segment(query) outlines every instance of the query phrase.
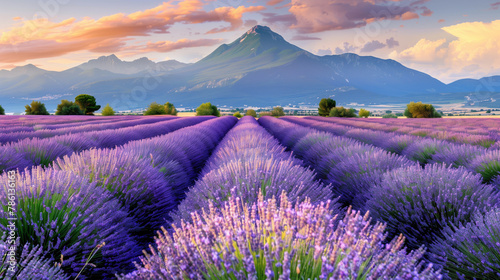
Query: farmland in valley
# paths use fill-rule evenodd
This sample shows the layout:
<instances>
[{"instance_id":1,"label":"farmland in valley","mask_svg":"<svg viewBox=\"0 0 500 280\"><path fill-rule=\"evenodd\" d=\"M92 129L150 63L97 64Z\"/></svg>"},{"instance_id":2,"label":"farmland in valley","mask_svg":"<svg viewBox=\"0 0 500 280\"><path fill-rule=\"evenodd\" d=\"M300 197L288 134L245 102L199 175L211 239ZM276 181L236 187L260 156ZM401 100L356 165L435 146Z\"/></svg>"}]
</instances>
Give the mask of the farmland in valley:
<instances>
[{"instance_id":1,"label":"farmland in valley","mask_svg":"<svg viewBox=\"0 0 500 280\"><path fill-rule=\"evenodd\" d=\"M244 117L239 120L235 117L115 116L105 117L83 116L2 116L0 124L0 236L0 256L7 256L0 264L0 276L21 279L221 279L440 279L448 277L458 279L494 279L500 276L500 212L499 208L500 170L500 119L381 119L306 117ZM8 258L11 251L21 258L13 267Z\"/></svg>"}]
</instances>

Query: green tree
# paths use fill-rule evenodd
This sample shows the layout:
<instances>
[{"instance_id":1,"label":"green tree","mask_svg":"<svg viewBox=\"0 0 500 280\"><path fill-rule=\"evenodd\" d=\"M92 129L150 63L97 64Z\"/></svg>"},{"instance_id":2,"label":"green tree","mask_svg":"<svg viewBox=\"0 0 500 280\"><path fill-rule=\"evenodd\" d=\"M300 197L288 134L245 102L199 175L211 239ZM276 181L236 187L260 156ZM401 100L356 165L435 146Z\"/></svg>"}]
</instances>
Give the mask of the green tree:
<instances>
[{"instance_id":1,"label":"green tree","mask_svg":"<svg viewBox=\"0 0 500 280\"><path fill-rule=\"evenodd\" d=\"M79 106L73 102L66 100L61 100L61 103L57 105L56 113L54 114L59 115L83 115L83 112Z\"/></svg>"},{"instance_id":2,"label":"green tree","mask_svg":"<svg viewBox=\"0 0 500 280\"><path fill-rule=\"evenodd\" d=\"M352 108L348 109L343 107L334 107L336 108L332 108L329 115L331 117L356 117L355 111L356 110Z\"/></svg>"},{"instance_id":3,"label":"green tree","mask_svg":"<svg viewBox=\"0 0 500 280\"><path fill-rule=\"evenodd\" d=\"M146 115L162 115L166 114L165 106L157 103L156 102L152 102L143 114Z\"/></svg>"},{"instance_id":4,"label":"green tree","mask_svg":"<svg viewBox=\"0 0 500 280\"><path fill-rule=\"evenodd\" d=\"M318 111L320 116L329 116L330 112L332 108L336 107L336 101L330 98L324 98L320 101Z\"/></svg>"},{"instance_id":5,"label":"green tree","mask_svg":"<svg viewBox=\"0 0 500 280\"><path fill-rule=\"evenodd\" d=\"M421 102L410 102L412 103L408 104L404 114L407 118L441 118L441 114L439 114L431 104L425 104Z\"/></svg>"},{"instance_id":6,"label":"green tree","mask_svg":"<svg viewBox=\"0 0 500 280\"><path fill-rule=\"evenodd\" d=\"M245 114L247 116L251 116L255 118L257 117L257 115L256 111L252 109L248 109Z\"/></svg>"},{"instance_id":7,"label":"green tree","mask_svg":"<svg viewBox=\"0 0 500 280\"><path fill-rule=\"evenodd\" d=\"M115 115L115 111L113 109L109 104L109 102L102 110L102 115L105 116L113 116Z\"/></svg>"},{"instance_id":8,"label":"green tree","mask_svg":"<svg viewBox=\"0 0 500 280\"><path fill-rule=\"evenodd\" d=\"M272 111L271 112L271 116L276 117L285 116L285 113L283 108L278 106L279 107L274 107Z\"/></svg>"},{"instance_id":9,"label":"green tree","mask_svg":"<svg viewBox=\"0 0 500 280\"><path fill-rule=\"evenodd\" d=\"M45 106L46 105L38 101L31 101L33 102L29 105L26 105L25 108L26 115L50 115Z\"/></svg>"},{"instance_id":10,"label":"green tree","mask_svg":"<svg viewBox=\"0 0 500 280\"><path fill-rule=\"evenodd\" d=\"M386 114L381 117L383 118L397 118L399 117L391 113L387 114Z\"/></svg>"},{"instance_id":11,"label":"green tree","mask_svg":"<svg viewBox=\"0 0 500 280\"><path fill-rule=\"evenodd\" d=\"M360 109L359 113L359 117L369 118L367 117L369 117L371 113L367 110L363 109Z\"/></svg>"},{"instance_id":12,"label":"green tree","mask_svg":"<svg viewBox=\"0 0 500 280\"><path fill-rule=\"evenodd\" d=\"M386 113L387 114L392 114L392 111L391 110L387 110Z\"/></svg>"},{"instance_id":13,"label":"green tree","mask_svg":"<svg viewBox=\"0 0 500 280\"><path fill-rule=\"evenodd\" d=\"M208 103L204 103L199 106L196 110L196 115L199 116L211 115L219 117L220 116L220 112L216 106L211 104L209 101Z\"/></svg>"},{"instance_id":14,"label":"green tree","mask_svg":"<svg viewBox=\"0 0 500 280\"><path fill-rule=\"evenodd\" d=\"M240 112L237 112L233 114L234 117L241 118L243 117Z\"/></svg>"},{"instance_id":15,"label":"green tree","mask_svg":"<svg viewBox=\"0 0 500 280\"><path fill-rule=\"evenodd\" d=\"M259 117L270 116L272 116L271 112L260 112L259 115Z\"/></svg>"},{"instance_id":16,"label":"green tree","mask_svg":"<svg viewBox=\"0 0 500 280\"><path fill-rule=\"evenodd\" d=\"M178 112L173 104L169 102L168 102L164 104L165 108L165 113L168 115L174 115L176 116Z\"/></svg>"},{"instance_id":17,"label":"green tree","mask_svg":"<svg viewBox=\"0 0 500 280\"><path fill-rule=\"evenodd\" d=\"M101 106L96 104L96 100L94 96L89 95L85 94L80 94L82 95L78 95L75 99L75 103L79 105L84 114L89 115L93 115L93 113L101 108Z\"/></svg>"},{"instance_id":18,"label":"green tree","mask_svg":"<svg viewBox=\"0 0 500 280\"><path fill-rule=\"evenodd\" d=\"M0 105L0 115L5 115L5 111L3 107Z\"/></svg>"}]
</instances>

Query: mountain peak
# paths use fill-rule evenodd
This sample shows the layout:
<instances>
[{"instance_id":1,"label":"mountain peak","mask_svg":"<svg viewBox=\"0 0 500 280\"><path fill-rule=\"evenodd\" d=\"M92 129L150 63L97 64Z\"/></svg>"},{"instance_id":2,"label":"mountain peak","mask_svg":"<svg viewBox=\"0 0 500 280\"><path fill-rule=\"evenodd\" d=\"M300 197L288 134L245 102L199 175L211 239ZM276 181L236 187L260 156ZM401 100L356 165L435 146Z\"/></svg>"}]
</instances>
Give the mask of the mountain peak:
<instances>
[{"instance_id":1,"label":"mountain peak","mask_svg":"<svg viewBox=\"0 0 500 280\"><path fill-rule=\"evenodd\" d=\"M257 25L251 28L251 29L247 31L247 34L251 34L252 33L256 34L269 33L274 33L270 28L266 26Z\"/></svg>"},{"instance_id":2,"label":"mountain peak","mask_svg":"<svg viewBox=\"0 0 500 280\"><path fill-rule=\"evenodd\" d=\"M30 75L35 74L39 74L44 72L46 71L32 64L26 64L28 65L20 66L16 67L11 70L11 73L18 74L22 74L22 75L26 74Z\"/></svg>"},{"instance_id":3,"label":"mountain peak","mask_svg":"<svg viewBox=\"0 0 500 280\"><path fill-rule=\"evenodd\" d=\"M108 56L101 56L98 58L93 60L102 61L106 61L121 62L121 60L114 54L112 54Z\"/></svg>"}]
</instances>

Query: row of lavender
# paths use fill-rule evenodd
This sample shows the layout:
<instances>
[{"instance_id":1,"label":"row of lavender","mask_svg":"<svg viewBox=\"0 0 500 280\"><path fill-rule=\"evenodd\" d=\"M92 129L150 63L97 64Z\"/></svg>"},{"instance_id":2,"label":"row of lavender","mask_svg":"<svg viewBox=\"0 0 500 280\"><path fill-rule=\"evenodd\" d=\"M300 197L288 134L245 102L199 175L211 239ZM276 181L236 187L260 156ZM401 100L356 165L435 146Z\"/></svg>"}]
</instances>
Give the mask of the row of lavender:
<instances>
[{"instance_id":1,"label":"row of lavender","mask_svg":"<svg viewBox=\"0 0 500 280\"><path fill-rule=\"evenodd\" d=\"M122 145L130 141L135 140L152 137L168 133L187 126L193 125L211 118L212 117L198 117L194 118L168 118L165 120L160 119L156 122L150 123L152 119L144 119L142 126L139 121L134 121L133 126L115 129L97 130L57 136L45 139L31 138L9 143L0 147L0 172L4 171L20 169L22 170L33 165L39 165L46 166L50 164L57 158L93 148L112 148L116 146Z\"/></svg>"},{"instance_id":2,"label":"row of lavender","mask_svg":"<svg viewBox=\"0 0 500 280\"><path fill-rule=\"evenodd\" d=\"M423 244L429 249L424 258L443 268L445 277L457 279L493 279L500 276L500 261L497 253L500 249L500 215L498 190L491 185L483 184L481 176L470 172L463 167L455 168L440 164L430 164L423 167L403 157L343 136L337 136L287 121L263 116L258 122L263 126L307 164L314 168L323 182L331 184L333 195L341 195L340 201L368 211L377 221L387 223L389 236L395 236L401 233L407 238L409 249L417 249Z\"/></svg>"},{"instance_id":3,"label":"row of lavender","mask_svg":"<svg viewBox=\"0 0 500 280\"><path fill-rule=\"evenodd\" d=\"M350 129L361 128L391 132L398 134L406 134L442 140L460 144L471 144L487 148L491 147L500 148L500 119L467 119L463 121L444 119L423 120L403 119L350 119L332 118L308 117L308 119L320 120L350 127ZM414 124L418 122L422 125ZM461 127L463 124L465 128Z\"/></svg>"},{"instance_id":4,"label":"row of lavender","mask_svg":"<svg viewBox=\"0 0 500 280\"><path fill-rule=\"evenodd\" d=\"M383 245L385 225L378 223L371 226L368 216L361 216L359 212L340 209L329 188L314 179L315 173L302 166L303 162L295 158L274 138L251 117L244 117L226 136L219 145L203 170L199 180L189 191L186 198L172 215L174 219L173 233L163 229L156 240L156 247L151 247L151 253L146 253L136 271L127 275L122 275L121 279L344 279L349 278L384 279L388 278L409 279L440 279L441 275L428 266L423 269L423 263L418 263L424 252L421 248L408 254L403 248L404 238L395 238L387 245Z\"/></svg>"},{"instance_id":5,"label":"row of lavender","mask_svg":"<svg viewBox=\"0 0 500 280\"><path fill-rule=\"evenodd\" d=\"M369 144L406 157L423 165L431 163L442 163L456 167L464 167L473 172L481 174L485 183L490 183L500 188L500 149L487 149L482 147L466 144L456 144L441 140L424 138L411 135L400 135L395 133L357 128L351 129L347 126L337 124L335 120L329 120L305 118L303 119L288 117L284 117L286 121L310 127L336 135L354 139L364 143Z\"/></svg>"},{"instance_id":6,"label":"row of lavender","mask_svg":"<svg viewBox=\"0 0 500 280\"><path fill-rule=\"evenodd\" d=\"M23 258L15 273L6 275L24 279L73 279L85 265L90 254L98 248L91 261L93 265L85 268L81 279L111 279L114 274L133 270L132 261L139 256L142 248L151 241L150 232L167 224L168 213L173 209L185 190L192 184L213 149L236 121L233 116L206 120L196 125L184 128L162 136L131 142L119 147L108 149L94 149L57 159L51 168L32 167L15 176L18 204L14 215L17 219L16 224L18 256ZM0 232L4 233L0 247L0 252L4 252L7 245L5 233L9 231L7 222L10 215L3 206L0 215ZM2 191L0 197L2 205L8 205L7 185L9 173L2 174ZM12 273L5 271L7 261L2 260L0 273ZM50 265L56 261L61 261L57 266Z\"/></svg>"},{"instance_id":7,"label":"row of lavender","mask_svg":"<svg viewBox=\"0 0 500 280\"><path fill-rule=\"evenodd\" d=\"M408 128L428 129L455 132L461 132L471 134L488 135L492 133L496 134L500 133L500 119L496 118L463 118L441 119L439 121L426 119L400 119L396 120L392 119L374 118L367 119L351 119L348 121L356 121L375 127L378 129L385 129L405 131L409 130Z\"/></svg>"},{"instance_id":8,"label":"row of lavender","mask_svg":"<svg viewBox=\"0 0 500 280\"><path fill-rule=\"evenodd\" d=\"M138 125L149 124L167 120L175 119L177 117L167 117L137 118L131 120L127 119L115 119L113 122L106 119L101 119L101 121L95 121L90 124L84 123L73 123L75 122L61 124L51 125L35 131L29 131L9 132L3 129L0 135L0 144L10 143L30 138L50 138L55 136L80 133L82 132L95 131L99 131L111 129L115 129L134 126Z\"/></svg>"}]
</instances>

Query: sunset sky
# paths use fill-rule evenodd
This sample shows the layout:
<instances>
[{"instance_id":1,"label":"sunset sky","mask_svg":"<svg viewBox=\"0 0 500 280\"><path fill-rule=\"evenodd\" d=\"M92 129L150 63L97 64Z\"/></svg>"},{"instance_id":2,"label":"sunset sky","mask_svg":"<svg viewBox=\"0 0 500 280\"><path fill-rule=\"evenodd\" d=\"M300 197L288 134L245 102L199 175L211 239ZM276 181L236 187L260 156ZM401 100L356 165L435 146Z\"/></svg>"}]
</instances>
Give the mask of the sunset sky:
<instances>
[{"instance_id":1,"label":"sunset sky","mask_svg":"<svg viewBox=\"0 0 500 280\"><path fill-rule=\"evenodd\" d=\"M30 63L47 70L64 70L99 56L113 54L124 60L133 60L145 56L155 61L174 59L184 62L195 62L208 54L222 43L230 43L248 29L257 24L269 26L290 42L315 54L324 55L352 52L361 55L395 59L407 66L427 73L447 83L462 78L478 78L486 76L500 75L500 2L485 0L474 1L466 0L293 0L190 0L186 1L118 0L32 0L14 1L0 0L0 69L10 69Z\"/></svg>"}]
</instances>

